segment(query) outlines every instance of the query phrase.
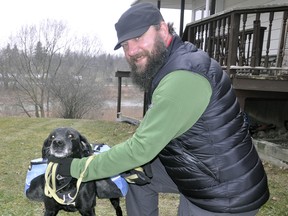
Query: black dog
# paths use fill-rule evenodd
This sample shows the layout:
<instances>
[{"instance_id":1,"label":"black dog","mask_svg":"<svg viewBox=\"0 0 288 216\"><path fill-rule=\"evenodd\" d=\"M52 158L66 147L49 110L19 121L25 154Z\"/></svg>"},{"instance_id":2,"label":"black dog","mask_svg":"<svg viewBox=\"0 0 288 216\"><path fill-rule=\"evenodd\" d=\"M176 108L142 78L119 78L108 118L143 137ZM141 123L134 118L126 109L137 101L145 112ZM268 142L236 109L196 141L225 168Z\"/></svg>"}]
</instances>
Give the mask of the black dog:
<instances>
[{"instance_id":1,"label":"black dog","mask_svg":"<svg viewBox=\"0 0 288 216\"><path fill-rule=\"evenodd\" d=\"M44 202L45 208L45 216L54 216L61 210L72 212L79 211L81 215L93 216L95 215L96 197L105 198L109 197L111 203L116 211L116 216L122 216L122 210L120 206L120 194L115 194L117 187L109 177L108 179L86 182L81 184L75 200L74 205L59 204L56 200L45 195L44 191L45 185L45 177L44 174L37 177L32 180L29 188L26 192L26 196L31 200ZM54 130L44 142L42 149L42 155L43 159L53 156L60 158L70 157L71 158L81 158L89 156L93 154L92 148L85 137L80 134L79 132L72 128L58 128ZM72 191L76 191L76 185L77 179L71 178L63 178L57 178L56 183L59 187L58 193L63 194L68 194ZM112 192L112 196L108 195Z\"/></svg>"}]
</instances>

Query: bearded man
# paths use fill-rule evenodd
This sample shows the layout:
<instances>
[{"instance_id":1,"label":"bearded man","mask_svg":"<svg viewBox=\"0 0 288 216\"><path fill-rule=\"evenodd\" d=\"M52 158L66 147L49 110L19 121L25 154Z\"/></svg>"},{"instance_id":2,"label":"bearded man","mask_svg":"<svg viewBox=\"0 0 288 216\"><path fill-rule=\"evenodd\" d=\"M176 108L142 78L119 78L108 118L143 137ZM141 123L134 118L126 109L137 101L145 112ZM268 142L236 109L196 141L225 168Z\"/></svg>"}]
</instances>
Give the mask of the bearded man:
<instances>
[{"instance_id":1,"label":"bearded man","mask_svg":"<svg viewBox=\"0 0 288 216\"><path fill-rule=\"evenodd\" d=\"M246 124L228 75L222 70L220 65L206 53L189 42L184 42L176 35L172 24L166 23L157 7L149 3L139 3L129 8L119 19L115 26L118 38L115 50L122 47L126 58L131 67L132 80L148 93L149 108L139 126L131 138L115 146L108 151L98 155L89 164L84 180L87 181L109 177L142 166L145 172L137 171L138 179L131 183L126 198L126 207L128 216L155 216L159 214L158 207L158 193L178 193L179 197L178 215L185 216L206 216L225 215L249 216L256 215L259 209L269 199L269 192L267 184L267 177L260 159L253 144ZM63 175L70 175L78 179L85 166L87 158L70 161L64 159L58 172Z\"/></svg>"}]
</instances>

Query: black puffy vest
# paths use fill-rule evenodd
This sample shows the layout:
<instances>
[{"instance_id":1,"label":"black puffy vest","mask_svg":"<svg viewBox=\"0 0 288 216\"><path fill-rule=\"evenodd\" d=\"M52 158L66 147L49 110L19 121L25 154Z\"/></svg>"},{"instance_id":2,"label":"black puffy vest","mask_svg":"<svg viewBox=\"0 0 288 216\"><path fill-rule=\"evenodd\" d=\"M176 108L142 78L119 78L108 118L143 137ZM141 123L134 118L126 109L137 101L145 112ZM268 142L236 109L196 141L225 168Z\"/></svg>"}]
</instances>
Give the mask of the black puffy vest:
<instances>
[{"instance_id":1,"label":"black puffy vest","mask_svg":"<svg viewBox=\"0 0 288 216\"><path fill-rule=\"evenodd\" d=\"M212 212L235 213L248 212L259 208L269 199L269 192L267 184L267 177L258 155L254 147L237 100L229 78L216 61L212 59L203 51L196 48L193 44L187 42L183 43L178 36L174 36L172 43L169 47L169 56L165 64L156 75L153 80L148 98L151 102L153 92L163 77L169 73L176 70L187 70L204 76L210 83L212 90L212 95L209 105L200 118L190 129L180 136L170 141L168 145L160 152L159 157L166 169L169 175L177 185L180 192L186 196L191 202L201 208Z\"/></svg>"}]
</instances>

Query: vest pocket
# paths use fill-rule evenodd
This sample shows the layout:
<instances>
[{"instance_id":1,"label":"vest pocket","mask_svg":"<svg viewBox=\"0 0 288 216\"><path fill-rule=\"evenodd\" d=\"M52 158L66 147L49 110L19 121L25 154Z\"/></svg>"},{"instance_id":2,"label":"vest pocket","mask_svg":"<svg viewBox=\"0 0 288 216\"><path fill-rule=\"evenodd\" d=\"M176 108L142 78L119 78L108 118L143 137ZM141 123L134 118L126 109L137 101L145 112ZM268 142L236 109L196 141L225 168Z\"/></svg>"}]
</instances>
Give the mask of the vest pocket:
<instances>
[{"instance_id":1,"label":"vest pocket","mask_svg":"<svg viewBox=\"0 0 288 216\"><path fill-rule=\"evenodd\" d=\"M205 174L211 177L217 181L218 181L216 176L205 164L194 155L190 152L186 150L185 149L183 153L185 158L185 159L191 162L190 166L192 166L194 164L199 170L200 171Z\"/></svg>"}]
</instances>

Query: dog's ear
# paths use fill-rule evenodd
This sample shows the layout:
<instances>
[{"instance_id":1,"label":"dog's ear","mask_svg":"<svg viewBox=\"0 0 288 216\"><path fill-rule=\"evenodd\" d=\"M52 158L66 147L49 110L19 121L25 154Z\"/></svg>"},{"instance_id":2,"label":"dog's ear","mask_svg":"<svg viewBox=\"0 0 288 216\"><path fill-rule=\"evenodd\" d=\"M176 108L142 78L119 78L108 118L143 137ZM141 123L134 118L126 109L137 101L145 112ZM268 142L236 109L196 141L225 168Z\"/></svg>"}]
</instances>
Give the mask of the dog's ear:
<instances>
[{"instance_id":1,"label":"dog's ear","mask_svg":"<svg viewBox=\"0 0 288 216\"><path fill-rule=\"evenodd\" d=\"M81 135L79 135L81 144L81 148L84 155L82 156L86 157L92 155L93 151L92 150L91 144L88 141L85 136Z\"/></svg>"},{"instance_id":2,"label":"dog's ear","mask_svg":"<svg viewBox=\"0 0 288 216\"><path fill-rule=\"evenodd\" d=\"M44 141L42 148L42 158L46 158L44 159L48 158L49 154L50 156L50 152L51 140L48 138L47 137Z\"/></svg>"}]
</instances>

